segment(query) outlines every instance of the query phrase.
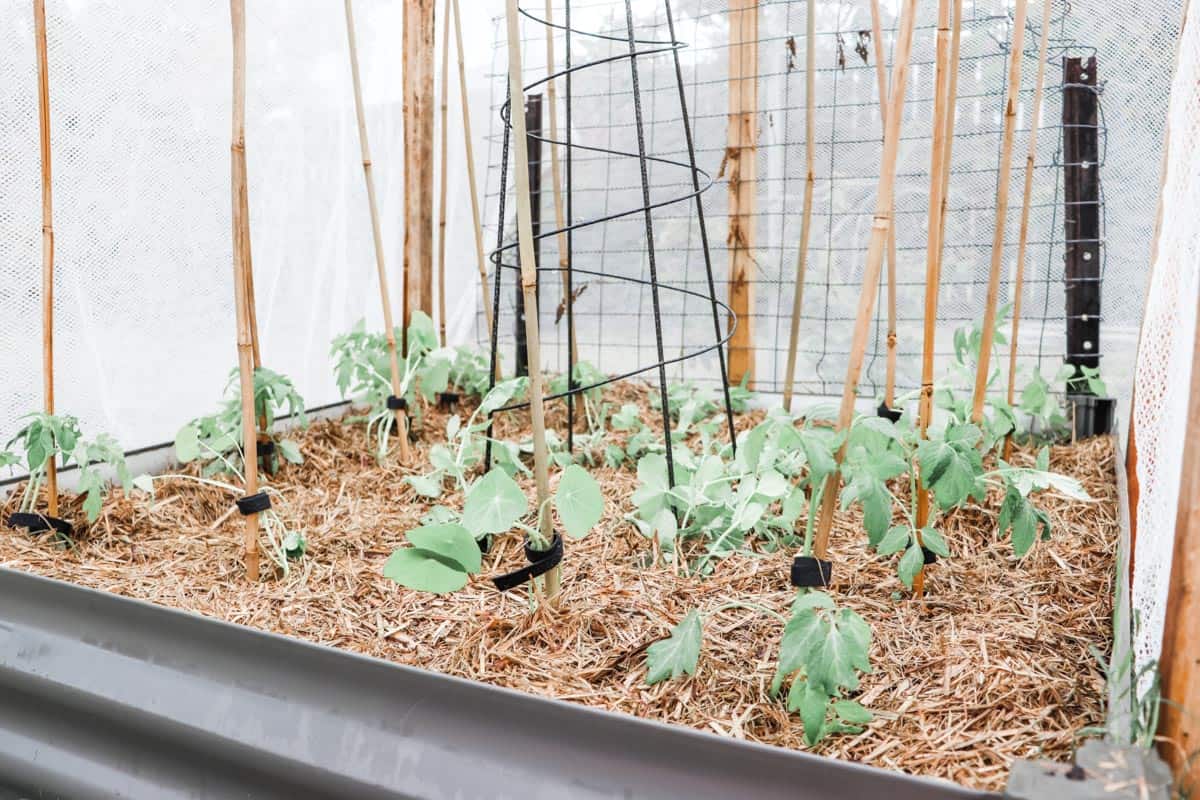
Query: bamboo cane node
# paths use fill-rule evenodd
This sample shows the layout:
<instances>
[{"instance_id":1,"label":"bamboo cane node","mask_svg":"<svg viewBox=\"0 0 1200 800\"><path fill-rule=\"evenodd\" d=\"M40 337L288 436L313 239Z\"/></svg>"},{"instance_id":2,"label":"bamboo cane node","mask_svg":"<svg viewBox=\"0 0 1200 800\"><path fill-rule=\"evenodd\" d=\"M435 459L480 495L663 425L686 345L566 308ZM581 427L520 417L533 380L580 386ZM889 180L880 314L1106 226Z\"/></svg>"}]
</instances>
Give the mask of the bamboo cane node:
<instances>
[{"instance_id":1,"label":"bamboo cane node","mask_svg":"<svg viewBox=\"0 0 1200 800\"><path fill-rule=\"evenodd\" d=\"M552 570L560 564L563 558L563 541L560 535L555 532L550 547L546 550L534 550L528 542L524 545L524 553L529 565L517 570L494 577L491 581L499 591L508 591Z\"/></svg>"}]
</instances>

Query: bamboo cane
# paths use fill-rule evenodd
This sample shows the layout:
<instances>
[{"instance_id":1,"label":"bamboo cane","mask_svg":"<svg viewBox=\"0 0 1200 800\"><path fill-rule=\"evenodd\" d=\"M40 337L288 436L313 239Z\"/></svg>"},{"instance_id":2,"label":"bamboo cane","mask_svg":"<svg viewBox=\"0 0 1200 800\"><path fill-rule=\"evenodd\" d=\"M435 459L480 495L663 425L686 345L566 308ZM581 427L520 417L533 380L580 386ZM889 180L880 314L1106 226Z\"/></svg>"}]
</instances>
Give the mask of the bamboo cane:
<instances>
[{"instance_id":1,"label":"bamboo cane","mask_svg":"<svg viewBox=\"0 0 1200 800\"><path fill-rule=\"evenodd\" d=\"M838 419L838 430L847 430L852 422L858 382L865 353L886 243L893 213L893 194L896 165L916 10L916 0L905 0L895 54L878 188L878 194L852 343ZM814 550L817 558L826 558L830 530L837 501L837 490L841 475L835 470L826 480ZM837 454L839 467L846 450L844 443Z\"/></svg>"},{"instance_id":2,"label":"bamboo cane","mask_svg":"<svg viewBox=\"0 0 1200 800\"><path fill-rule=\"evenodd\" d=\"M972 420L977 423L982 421L985 401L999 294L1006 217L1008 202L1012 149L1016 117L1016 108L1020 86L1022 52L1028 0L1016 0L1004 118L997 193L996 219L992 244L992 255L973 401Z\"/></svg>"},{"instance_id":3,"label":"bamboo cane","mask_svg":"<svg viewBox=\"0 0 1200 800\"><path fill-rule=\"evenodd\" d=\"M463 42L458 0L451 0L454 19L457 61L459 80L466 163L473 222L475 244L477 255L477 265L482 293L484 312L488 330L492 330L492 300L488 287L488 281L480 211L477 190L467 86L465 72ZM499 377L499 367L497 363L497 377Z\"/></svg>"},{"instance_id":4,"label":"bamboo cane","mask_svg":"<svg viewBox=\"0 0 1200 800\"><path fill-rule=\"evenodd\" d=\"M42 204L42 292L44 412L53 416L55 407L54 396L53 317L54 306L54 240L52 202L52 178L50 134L48 56L44 0L33 0L37 57ZM46 487L49 516L58 515L57 469L55 456L52 452L46 459Z\"/></svg>"},{"instance_id":5,"label":"bamboo cane","mask_svg":"<svg viewBox=\"0 0 1200 800\"><path fill-rule=\"evenodd\" d=\"M937 246L937 256L940 266L944 257L944 246L946 235L946 226L945 222L948 209L949 188L952 160L956 119L957 97L961 48L962 16L963 0L954 0L954 21L951 42L948 99L945 123L946 131L943 144L945 152L943 162L946 166L942 174L941 216Z\"/></svg>"},{"instance_id":6,"label":"bamboo cane","mask_svg":"<svg viewBox=\"0 0 1200 800\"><path fill-rule=\"evenodd\" d=\"M438 229L439 233L437 273L439 340L441 346L446 347L445 261L446 243L447 179L447 155L448 139L447 130L448 108L448 76L450 20L450 0L445 1L445 19L443 23L442 60L440 106L440 173Z\"/></svg>"},{"instance_id":7,"label":"bamboo cane","mask_svg":"<svg viewBox=\"0 0 1200 800\"><path fill-rule=\"evenodd\" d=\"M385 329L391 369L390 380L393 395L399 397L401 392L399 363L379 218L377 206L359 71L352 6L352 0L345 0L344 4L357 120L364 175L366 186ZM404 409L395 409L395 416L399 441L401 463L407 463L410 459L407 419Z\"/></svg>"},{"instance_id":8,"label":"bamboo cane","mask_svg":"<svg viewBox=\"0 0 1200 800\"><path fill-rule=\"evenodd\" d=\"M253 358L246 276L250 249L248 220L245 215L247 188L245 149L245 66L246 60L244 0L230 0L233 43L233 89L231 167L233 260L238 353L242 414L242 423L246 496L258 493L257 447L253 393ZM259 578L258 528L258 514L250 514L245 517L243 547L247 578L253 582Z\"/></svg>"},{"instance_id":9,"label":"bamboo cane","mask_svg":"<svg viewBox=\"0 0 1200 800\"><path fill-rule=\"evenodd\" d=\"M940 287L942 260L943 226L945 218L944 195L948 187L949 160L951 153L946 140L952 137L953 98L952 91L955 86L955 69L951 68L951 0L940 0L938 13L933 140L931 149L930 194L926 259L926 282L923 337L922 379L918 411L918 435L924 438L932 418L934 385L934 361L938 299ZM918 480L916 534L919 544L923 544L920 532L928 520L929 496ZM920 598L924 588L924 569L922 565L914 579L914 593ZM956 32L961 25L961 17L955 17Z\"/></svg>"},{"instance_id":10,"label":"bamboo cane","mask_svg":"<svg viewBox=\"0 0 1200 800\"><path fill-rule=\"evenodd\" d=\"M534 464L541 535L548 543L553 535L549 507L548 461L546 444L538 317L532 310L536 308L537 275L533 245L526 127L523 113L524 99L522 87L521 48L518 14L518 0L506 0L509 86L510 90L510 123L512 127L512 144L515 155L515 174L518 234L522 289L526 308L532 311L524 316L529 354L529 393L534 446ZM545 574L545 593L552 601L558 593L561 581L561 569L557 566Z\"/></svg>"},{"instance_id":11,"label":"bamboo cane","mask_svg":"<svg viewBox=\"0 0 1200 800\"><path fill-rule=\"evenodd\" d=\"M1026 158L1016 271L1013 302L1013 313L1011 327L1007 395L1007 401L1010 406L1014 403L1017 362L1019 326L1022 306L1023 284L1033 179L1037 148L1038 128L1043 96L1050 24L1051 0L1043 0L1042 27L1039 49L1039 58L1034 92L1028 149ZM1006 460L1011 457L1013 441L1011 431L1006 437L1004 452Z\"/></svg>"},{"instance_id":12,"label":"bamboo cane","mask_svg":"<svg viewBox=\"0 0 1200 800\"><path fill-rule=\"evenodd\" d=\"M568 275L569 259L561 175L561 163L558 150L557 81L554 77L547 80L547 91L549 126L549 147L551 159L553 194L559 256L559 265L563 288L564 306L573 302ZM553 38L554 34L552 0L545 1L546 56L547 74L552 75L556 68ZM576 338L572 329L568 334L571 351L571 364L579 364ZM567 319L569 325L573 324L573 316Z\"/></svg>"},{"instance_id":13,"label":"bamboo cane","mask_svg":"<svg viewBox=\"0 0 1200 800\"><path fill-rule=\"evenodd\" d=\"M887 353L884 404L888 409L892 409L894 404L897 349L896 308L897 252L896 246L895 219L893 214L892 226L889 230L887 245ZM879 4L878 0L871 0L872 39L875 59L875 68L878 87L881 121L881 125L886 131L887 92L888 88Z\"/></svg>"},{"instance_id":14,"label":"bamboo cane","mask_svg":"<svg viewBox=\"0 0 1200 800\"><path fill-rule=\"evenodd\" d=\"M806 25L806 103L805 130L806 144L805 155L806 173L799 245L797 255L793 302L783 393L783 406L790 412L792 405L796 362L809 246L815 178L815 27L816 3L811 1L807 4Z\"/></svg>"}]
</instances>

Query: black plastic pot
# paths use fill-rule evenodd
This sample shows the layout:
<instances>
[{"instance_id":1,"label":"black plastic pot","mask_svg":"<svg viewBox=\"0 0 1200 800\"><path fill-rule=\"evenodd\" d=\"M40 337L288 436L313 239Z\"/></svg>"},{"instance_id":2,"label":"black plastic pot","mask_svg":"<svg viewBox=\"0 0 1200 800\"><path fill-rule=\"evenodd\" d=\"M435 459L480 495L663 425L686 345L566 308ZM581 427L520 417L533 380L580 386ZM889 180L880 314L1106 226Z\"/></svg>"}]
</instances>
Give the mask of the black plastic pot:
<instances>
[{"instance_id":1,"label":"black plastic pot","mask_svg":"<svg viewBox=\"0 0 1200 800\"><path fill-rule=\"evenodd\" d=\"M894 423L898 422L901 418L903 414L903 409L891 409L885 402L881 402L877 409L877 416L888 419Z\"/></svg>"},{"instance_id":2,"label":"black plastic pot","mask_svg":"<svg viewBox=\"0 0 1200 800\"><path fill-rule=\"evenodd\" d=\"M1067 395L1068 402L1072 404L1074 419L1074 434L1076 439L1108 434L1112 432L1115 419L1116 399L1109 397L1100 397L1089 394L1072 394Z\"/></svg>"}]
</instances>

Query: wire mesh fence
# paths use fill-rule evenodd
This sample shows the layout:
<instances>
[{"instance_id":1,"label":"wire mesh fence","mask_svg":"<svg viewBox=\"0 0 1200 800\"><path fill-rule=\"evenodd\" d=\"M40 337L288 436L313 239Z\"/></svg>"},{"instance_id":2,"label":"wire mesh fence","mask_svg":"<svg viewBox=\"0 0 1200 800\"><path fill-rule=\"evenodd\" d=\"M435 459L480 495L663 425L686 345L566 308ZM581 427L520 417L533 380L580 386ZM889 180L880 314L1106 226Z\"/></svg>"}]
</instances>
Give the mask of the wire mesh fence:
<instances>
[{"instance_id":1,"label":"wire mesh fence","mask_svg":"<svg viewBox=\"0 0 1200 800\"><path fill-rule=\"evenodd\" d=\"M731 156L753 157L752 223L735 233L747 237L752 261L748 304L737 325L748 327L752 381L762 391L782 390L805 174L804 2L762 2L757 5L757 140L750 156L730 151L730 4L719 0L685 0L671 5L678 38L690 44L680 52L700 167L718 179L703 197L719 294L729 303ZM819 395L839 392L843 380L877 185L882 130L868 11L862 3L827 2L816 7L814 111L816 176L813 225L800 333L796 391ZM938 358L953 354L953 330L982 316L991 251L1012 19L1005 3L965 3L957 111L937 337ZM1054 4L1045 93L1040 119L1031 119L1041 15L1030 13L1024 47L1010 203L1006 223L1002 302L1011 301L1026 141L1033 126L1039 129L1031 205L1020 351L1022 368L1054 373L1066 352L1062 94L1064 58L1096 56L1096 47L1075 37L1075 9ZM918 19L896 176L898 389L913 389L919 384L937 9L926 3ZM576 76L572 87L573 141L580 145L635 152L629 60L624 58L625 3L571 3L573 26L599 35L573 37L572 58L607 62ZM580 358L610 373L657 361L649 292L635 284L592 276L573 307ZM575 222L640 206L639 162L576 149L571 187ZM571 252L574 267L615 276L647 277L645 232L640 217L612 220L576 234ZM664 283L705 292L705 273L694 208L680 204L656 209L653 216L658 272ZM670 56L639 60L649 154L665 158L687 158ZM542 159L540 204L545 237L539 242L545 367L560 370L566 367L566 331L553 312L560 303L557 240L551 235L554 203L548 158ZM695 298L668 292L661 313L668 354L680 355L714 340L711 321ZM880 394L887 360L883 287L859 392ZM526 24L523 33L527 84L546 75L544 27ZM690 186L687 172L652 163L648 165L654 198L683 194ZM638 38L667 39L663 3L636 3L634 13ZM499 192L499 125L492 122L486 214L494 238ZM672 379L713 380L719 375L715 356L672 364ZM1130 314L1127 290L1116 325L1127 332L1113 340L1122 372L1139 309ZM515 329L510 295L501 321L502 348L510 365ZM504 100L503 43L498 37L492 86L496 107ZM883 3L883 44L890 58L899 7ZM1102 112L1097 128L1101 180L1107 167L1108 129ZM1143 263L1123 259L1120 278L1141 289ZM1109 251L1101 195L1100 269L1103 280ZM1103 95L1106 69L1101 56L1097 92ZM479 315L476 335L485 342L487 331ZM561 22L564 4L555 3L554 18ZM559 125L565 99L559 85ZM564 52L560 30L555 52Z\"/></svg>"}]
</instances>

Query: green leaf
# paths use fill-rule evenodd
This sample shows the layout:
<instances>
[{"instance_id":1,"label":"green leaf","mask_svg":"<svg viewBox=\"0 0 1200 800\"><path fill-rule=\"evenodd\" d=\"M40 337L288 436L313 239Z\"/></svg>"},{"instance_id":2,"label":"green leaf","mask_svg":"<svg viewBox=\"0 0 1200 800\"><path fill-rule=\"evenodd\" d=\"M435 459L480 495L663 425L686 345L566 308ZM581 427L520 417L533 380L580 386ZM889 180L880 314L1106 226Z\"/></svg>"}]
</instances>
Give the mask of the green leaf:
<instances>
[{"instance_id":1,"label":"green leaf","mask_svg":"<svg viewBox=\"0 0 1200 800\"><path fill-rule=\"evenodd\" d=\"M304 459L299 447L293 440L287 439L283 439L278 442L279 450L284 459L291 463L298 464L303 463Z\"/></svg>"},{"instance_id":2,"label":"green leaf","mask_svg":"<svg viewBox=\"0 0 1200 800\"><path fill-rule=\"evenodd\" d=\"M645 520L651 519L661 510L668 507L670 500L668 493L669 487L665 456L655 453L644 455L638 462L637 471L639 485L632 495L632 501L638 509L639 516Z\"/></svg>"},{"instance_id":3,"label":"green leaf","mask_svg":"<svg viewBox=\"0 0 1200 800\"><path fill-rule=\"evenodd\" d=\"M825 736L825 723L829 706L829 696L808 681L797 680L793 685L789 697L789 711L800 711L806 741L811 746L816 744Z\"/></svg>"},{"instance_id":4,"label":"green leaf","mask_svg":"<svg viewBox=\"0 0 1200 800\"><path fill-rule=\"evenodd\" d=\"M827 634L820 647L817 662L809 665L807 678L810 682L821 686L828 695L833 695L842 687L853 691L859 685L858 671L870 672L869 653L871 638L871 630L860 616L848 608L843 608L830 616Z\"/></svg>"},{"instance_id":5,"label":"green leaf","mask_svg":"<svg viewBox=\"0 0 1200 800\"><path fill-rule=\"evenodd\" d=\"M932 527L924 527L921 533L923 546L937 555L944 558L950 556L950 552L947 544L941 533Z\"/></svg>"},{"instance_id":6,"label":"green leaf","mask_svg":"<svg viewBox=\"0 0 1200 800\"><path fill-rule=\"evenodd\" d=\"M199 457L200 453L198 433L194 423L187 423L176 435L174 444L177 458L180 463L189 463Z\"/></svg>"},{"instance_id":7,"label":"green leaf","mask_svg":"<svg viewBox=\"0 0 1200 800\"><path fill-rule=\"evenodd\" d=\"M385 564L383 571L384 576L395 582L412 589L440 594L456 591L468 583L468 574L458 565L443 560L435 553L415 547L408 547L395 550Z\"/></svg>"},{"instance_id":8,"label":"green leaf","mask_svg":"<svg viewBox=\"0 0 1200 800\"><path fill-rule=\"evenodd\" d=\"M976 474L982 472L982 463L976 450L972 449L973 442L968 446L963 439L959 447L953 446L948 441L926 440L918 446L916 455L921 468L921 477L926 487L931 489L940 507L946 509L956 506L965 501L975 487ZM979 430L973 426L969 426L977 435Z\"/></svg>"},{"instance_id":9,"label":"green leaf","mask_svg":"<svg viewBox=\"0 0 1200 800\"><path fill-rule=\"evenodd\" d=\"M898 525L888 529L886 534L876 547L877 554L881 556L889 556L906 549L909 545L912 537L910 529L905 525Z\"/></svg>"},{"instance_id":10,"label":"green leaf","mask_svg":"<svg viewBox=\"0 0 1200 800\"><path fill-rule=\"evenodd\" d=\"M911 590L916 575L924 568L924 555L919 545L913 540L899 562L898 569L898 575L906 587Z\"/></svg>"},{"instance_id":11,"label":"green leaf","mask_svg":"<svg viewBox=\"0 0 1200 800\"><path fill-rule=\"evenodd\" d=\"M771 685L771 693L776 694L787 676L801 669L810 669L809 665L815 661L822 643L827 634L829 626L823 615L819 614L816 609L811 607L794 611L792 616L786 624L780 646L780 651L777 669Z\"/></svg>"},{"instance_id":12,"label":"green leaf","mask_svg":"<svg viewBox=\"0 0 1200 800\"><path fill-rule=\"evenodd\" d=\"M471 486L467 493L463 513L463 523L476 538L488 533L502 533L508 531L528 510L528 500L515 481L499 468L494 468Z\"/></svg>"},{"instance_id":13,"label":"green leaf","mask_svg":"<svg viewBox=\"0 0 1200 800\"><path fill-rule=\"evenodd\" d=\"M834 713L842 720L848 723L860 725L866 724L872 721L873 717L870 711L856 701L850 700L838 700L833 703Z\"/></svg>"},{"instance_id":14,"label":"green leaf","mask_svg":"<svg viewBox=\"0 0 1200 800\"><path fill-rule=\"evenodd\" d=\"M153 479L151 475L147 474L140 474L132 480L132 485L140 490L152 495L154 492Z\"/></svg>"},{"instance_id":15,"label":"green leaf","mask_svg":"<svg viewBox=\"0 0 1200 800\"><path fill-rule=\"evenodd\" d=\"M599 522L603 514L604 504L600 487L587 471L578 465L572 465L563 470L554 499L554 505L568 535L577 539L585 536L592 527Z\"/></svg>"},{"instance_id":16,"label":"green leaf","mask_svg":"<svg viewBox=\"0 0 1200 800\"><path fill-rule=\"evenodd\" d=\"M702 636L701 618L698 611L693 609L672 630L669 638L651 644L647 651L648 670L646 680L648 686L669 678L677 678L685 674L694 676L698 660Z\"/></svg>"},{"instance_id":17,"label":"green leaf","mask_svg":"<svg viewBox=\"0 0 1200 800\"><path fill-rule=\"evenodd\" d=\"M481 552L473 535L462 525L451 523L444 523L419 527L408 532L405 536L416 548L432 552L457 565L470 574L478 573L481 568Z\"/></svg>"}]
</instances>

